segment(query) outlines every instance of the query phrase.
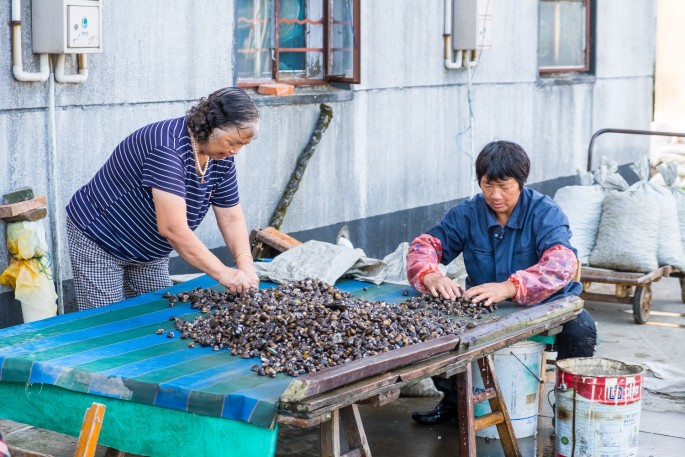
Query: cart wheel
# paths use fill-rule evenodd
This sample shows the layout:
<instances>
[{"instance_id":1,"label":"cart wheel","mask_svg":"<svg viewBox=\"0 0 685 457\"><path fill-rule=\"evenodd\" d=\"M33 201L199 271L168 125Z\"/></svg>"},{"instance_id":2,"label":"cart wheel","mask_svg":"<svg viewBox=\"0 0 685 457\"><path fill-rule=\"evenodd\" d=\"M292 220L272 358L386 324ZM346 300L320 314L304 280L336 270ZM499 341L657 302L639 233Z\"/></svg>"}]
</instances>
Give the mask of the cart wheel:
<instances>
[{"instance_id":1,"label":"cart wheel","mask_svg":"<svg viewBox=\"0 0 685 457\"><path fill-rule=\"evenodd\" d=\"M633 313L634 321L639 324L645 324L649 318L651 307L651 285L641 286L636 287L633 299Z\"/></svg>"}]
</instances>

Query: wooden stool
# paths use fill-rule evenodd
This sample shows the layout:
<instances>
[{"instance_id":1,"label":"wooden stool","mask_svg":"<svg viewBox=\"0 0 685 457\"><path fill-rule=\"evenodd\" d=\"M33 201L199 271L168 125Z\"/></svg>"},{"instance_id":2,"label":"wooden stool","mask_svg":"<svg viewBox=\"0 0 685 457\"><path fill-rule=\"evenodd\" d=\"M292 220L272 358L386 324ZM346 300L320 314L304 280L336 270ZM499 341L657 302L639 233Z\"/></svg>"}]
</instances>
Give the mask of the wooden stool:
<instances>
[{"instance_id":1,"label":"wooden stool","mask_svg":"<svg viewBox=\"0 0 685 457\"><path fill-rule=\"evenodd\" d=\"M475 432L496 424L505 457L521 457L522 455L515 437L507 408L503 399L495 371L491 354L477 361L485 389L477 394L473 393L472 373L471 364L467 364L464 371L456 374L456 381L459 437L459 457L476 457L476 449ZM478 418L474 418L474 405L485 400L489 401L492 412Z\"/></svg>"}]
</instances>

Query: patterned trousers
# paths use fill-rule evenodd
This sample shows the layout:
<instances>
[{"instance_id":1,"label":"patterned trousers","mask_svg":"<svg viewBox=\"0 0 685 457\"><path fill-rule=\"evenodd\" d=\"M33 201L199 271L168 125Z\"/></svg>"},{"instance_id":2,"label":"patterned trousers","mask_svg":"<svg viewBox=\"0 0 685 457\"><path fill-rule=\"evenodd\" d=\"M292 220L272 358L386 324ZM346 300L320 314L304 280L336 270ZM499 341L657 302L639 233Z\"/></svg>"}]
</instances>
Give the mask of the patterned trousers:
<instances>
[{"instance_id":1,"label":"patterned trousers","mask_svg":"<svg viewBox=\"0 0 685 457\"><path fill-rule=\"evenodd\" d=\"M122 260L108 253L78 229L72 221L67 218L67 231L70 257L78 306L79 311L100 307L142 294L168 287L172 285L168 270L169 257L148 262L134 262Z\"/></svg>"}]
</instances>

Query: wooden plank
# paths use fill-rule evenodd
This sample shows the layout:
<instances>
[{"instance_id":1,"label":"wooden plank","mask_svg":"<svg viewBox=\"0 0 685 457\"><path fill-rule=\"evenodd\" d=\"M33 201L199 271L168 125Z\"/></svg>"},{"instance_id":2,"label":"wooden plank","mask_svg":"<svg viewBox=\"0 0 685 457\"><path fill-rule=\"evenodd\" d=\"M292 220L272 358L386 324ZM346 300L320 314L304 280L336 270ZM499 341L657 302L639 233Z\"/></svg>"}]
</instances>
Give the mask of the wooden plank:
<instances>
[{"instance_id":1,"label":"wooden plank","mask_svg":"<svg viewBox=\"0 0 685 457\"><path fill-rule=\"evenodd\" d=\"M104 457L124 457L126 456L126 452L110 447L108 447L105 452L105 453Z\"/></svg>"},{"instance_id":2,"label":"wooden plank","mask_svg":"<svg viewBox=\"0 0 685 457\"><path fill-rule=\"evenodd\" d=\"M277 250L280 252L284 252L294 247L302 244L301 242L290 236L272 227L267 227L257 232L256 239Z\"/></svg>"},{"instance_id":3,"label":"wooden plank","mask_svg":"<svg viewBox=\"0 0 685 457\"><path fill-rule=\"evenodd\" d=\"M593 282L628 285L643 285L653 281L657 280L663 276L669 276L672 270L672 266L664 266L650 272L625 272L589 267L583 267L581 274L581 282Z\"/></svg>"},{"instance_id":4,"label":"wooden plank","mask_svg":"<svg viewBox=\"0 0 685 457\"><path fill-rule=\"evenodd\" d=\"M475 431L482 430L491 426L499 424L504 422L504 417L501 411L495 411L475 418L474 423L474 427Z\"/></svg>"},{"instance_id":5,"label":"wooden plank","mask_svg":"<svg viewBox=\"0 0 685 457\"><path fill-rule=\"evenodd\" d=\"M86 411L79 435L75 453L75 457L93 457L95 453L104 415L106 408L104 404L94 402Z\"/></svg>"},{"instance_id":6,"label":"wooden plank","mask_svg":"<svg viewBox=\"0 0 685 457\"><path fill-rule=\"evenodd\" d=\"M397 374L390 372L357 381L348 385L340 387L313 397L308 398L297 402L290 402L285 400L281 397L280 407L285 411L301 414L305 414L308 418L315 411L319 414L326 411L326 407L331 407L329 410L366 399L385 390L392 390L399 380Z\"/></svg>"},{"instance_id":7,"label":"wooden plank","mask_svg":"<svg viewBox=\"0 0 685 457\"><path fill-rule=\"evenodd\" d=\"M410 345L384 353L350 362L343 365L325 369L316 373L294 379L282 395L281 400L287 402L296 402L350 383L355 380L372 376L441 353L455 349L459 343L460 339L459 335L448 335L432 340Z\"/></svg>"},{"instance_id":8,"label":"wooden plank","mask_svg":"<svg viewBox=\"0 0 685 457\"><path fill-rule=\"evenodd\" d=\"M333 414L329 413L324 414L320 415L309 418L304 418L291 416L283 414L279 414L277 417L277 421L279 424L301 428L310 428L318 425L324 422L331 420Z\"/></svg>"},{"instance_id":9,"label":"wooden plank","mask_svg":"<svg viewBox=\"0 0 685 457\"><path fill-rule=\"evenodd\" d=\"M497 394L495 390L491 388L486 389L473 394L472 397L472 401L474 405L483 401L485 401L495 397Z\"/></svg>"},{"instance_id":10,"label":"wooden plank","mask_svg":"<svg viewBox=\"0 0 685 457\"><path fill-rule=\"evenodd\" d=\"M472 377L472 369L469 363L463 372L456 375L457 411L457 422L459 434L459 451L458 455L461 457L476 457L475 425L474 414L474 407L471 398L473 392Z\"/></svg>"},{"instance_id":11,"label":"wooden plank","mask_svg":"<svg viewBox=\"0 0 685 457\"><path fill-rule=\"evenodd\" d=\"M513 313L461 333L460 349L483 344L495 340L507 341L508 337L514 336L519 333L526 333L530 336L557 325L548 325L555 322L555 318L562 317L561 323L571 320L574 316L566 316L572 312L582 310L583 302L579 297L569 296L544 304L532 306ZM545 327L541 331L540 326Z\"/></svg>"},{"instance_id":12,"label":"wooden plank","mask_svg":"<svg viewBox=\"0 0 685 457\"><path fill-rule=\"evenodd\" d=\"M494 363L491 355L488 355L478 360L478 367L485 387L494 389L496 393L488 402L493 413L501 413L500 421L495 424L500 438L500 441L506 457L522 457L522 455L515 436L506 404L502 395L497 375L494 368Z\"/></svg>"},{"instance_id":13,"label":"wooden plank","mask_svg":"<svg viewBox=\"0 0 685 457\"><path fill-rule=\"evenodd\" d=\"M340 430L339 411L335 409L332 414L332 420L322 423L320 429L320 457L340 457Z\"/></svg>"},{"instance_id":14,"label":"wooden plank","mask_svg":"<svg viewBox=\"0 0 685 457\"><path fill-rule=\"evenodd\" d=\"M349 450L358 450L360 457L371 457L371 453L363 426L357 405L353 404L340 410L340 418L346 438Z\"/></svg>"},{"instance_id":15,"label":"wooden plank","mask_svg":"<svg viewBox=\"0 0 685 457\"><path fill-rule=\"evenodd\" d=\"M40 195L32 199L5 205L0 205L0 218L14 217L18 215L47 205L47 195Z\"/></svg>"},{"instance_id":16,"label":"wooden plank","mask_svg":"<svg viewBox=\"0 0 685 457\"><path fill-rule=\"evenodd\" d=\"M629 304L633 303L633 296L619 297L614 295L598 293L582 292L581 296L583 300L605 302L610 303Z\"/></svg>"},{"instance_id":17,"label":"wooden plank","mask_svg":"<svg viewBox=\"0 0 685 457\"><path fill-rule=\"evenodd\" d=\"M383 406L392 402L398 399L400 395L400 389L394 389L386 392L379 393L379 394L358 402L356 403L376 407Z\"/></svg>"}]
</instances>

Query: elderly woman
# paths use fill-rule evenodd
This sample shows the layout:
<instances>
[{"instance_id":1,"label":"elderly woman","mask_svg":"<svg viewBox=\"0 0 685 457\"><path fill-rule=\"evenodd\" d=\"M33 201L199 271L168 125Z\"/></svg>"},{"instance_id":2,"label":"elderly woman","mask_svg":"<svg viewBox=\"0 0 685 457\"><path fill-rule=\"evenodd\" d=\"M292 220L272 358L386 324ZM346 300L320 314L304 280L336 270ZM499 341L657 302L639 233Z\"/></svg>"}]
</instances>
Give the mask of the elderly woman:
<instances>
[{"instance_id":1,"label":"elderly woman","mask_svg":"<svg viewBox=\"0 0 685 457\"><path fill-rule=\"evenodd\" d=\"M452 299L464 295L477 302L484 301L488 304L508 300L524 305L534 305L569 295L579 295L582 290L581 284L573 280L578 267L575 250L569 242L571 234L566 217L554 201L524 185L529 175L530 163L528 156L520 145L506 141L496 141L485 146L476 159L476 174L482 193L451 209L439 224L413 241L407 255L408 278L413 287L421 292ZM574 320L567 323L556 339L559 360L571 357L589 357L593 355L596 342L596 330L592 318L584 309ZM413 420L423 424L443 423L457 417L454 379L433 377L436 388L445 394L434 410L412 413ZM466 292L455 282L439 273L438 263L448 263L457 257L462 252L467 273Z\"/></svg>"},{"instance_id":2,"label":"elderly woman","mask_svg":"<svg viewBox=\"0 0 685 457\"><path fill-rule=\"evenodd\" d=\"M259 133L259 112L249 95L240 88L225 88L203 98L183 117L156 122L134 132L117 146L108 160L89 182L76 192L67 206L68 239L78 306L80 310L98 307L171 285L168 269L169 255L173 249L187 262L216 280L231 292L240 293L258 285L259 280L254 271L244 215L240 207L234 156ZM208 249L194 233L211 205L214 211L218 227L236 264L236 268L228 267Z\"/></svg>"}]
</instances>

